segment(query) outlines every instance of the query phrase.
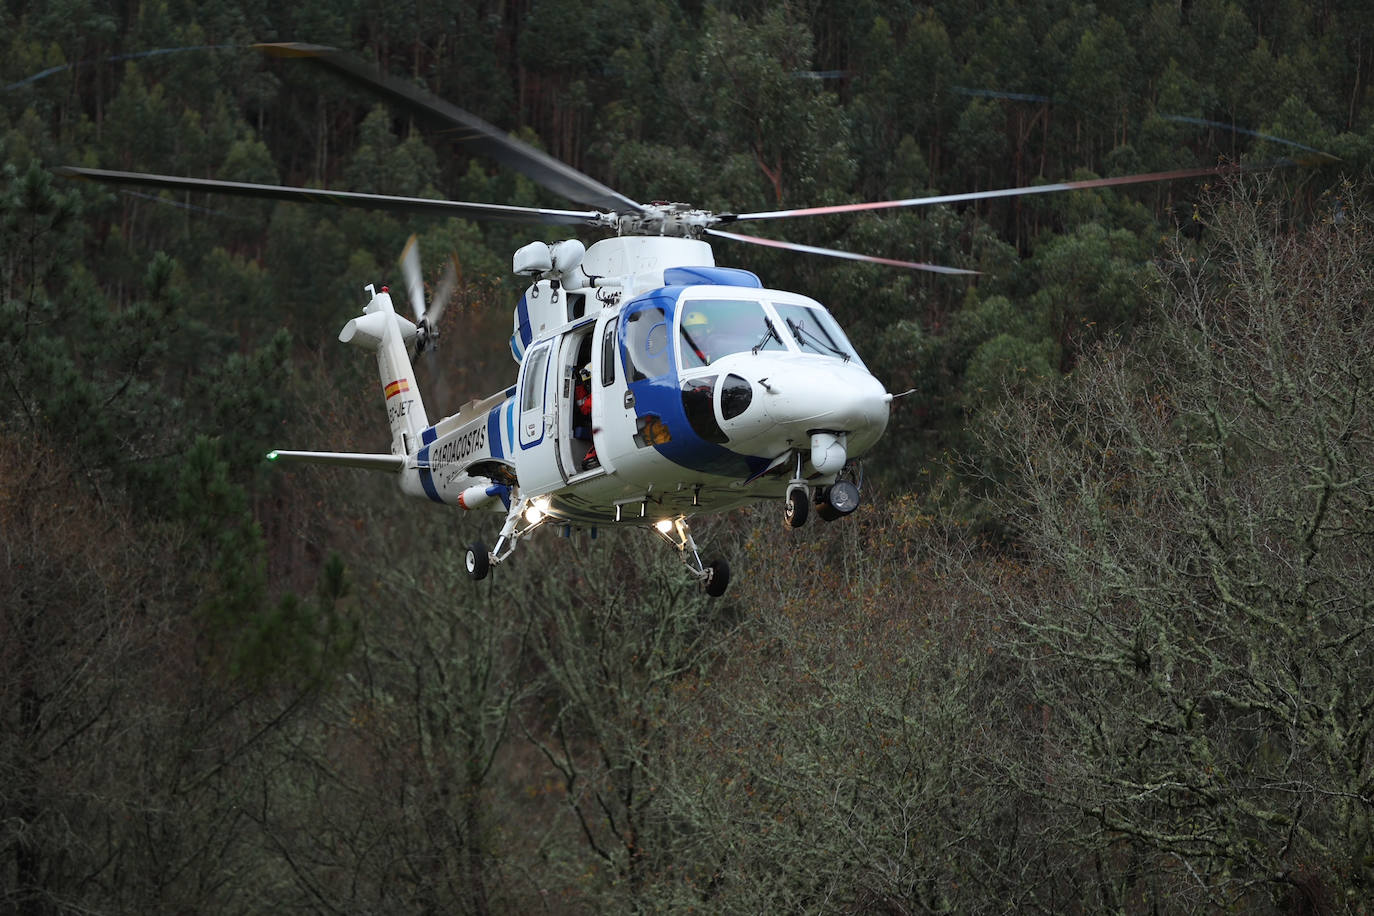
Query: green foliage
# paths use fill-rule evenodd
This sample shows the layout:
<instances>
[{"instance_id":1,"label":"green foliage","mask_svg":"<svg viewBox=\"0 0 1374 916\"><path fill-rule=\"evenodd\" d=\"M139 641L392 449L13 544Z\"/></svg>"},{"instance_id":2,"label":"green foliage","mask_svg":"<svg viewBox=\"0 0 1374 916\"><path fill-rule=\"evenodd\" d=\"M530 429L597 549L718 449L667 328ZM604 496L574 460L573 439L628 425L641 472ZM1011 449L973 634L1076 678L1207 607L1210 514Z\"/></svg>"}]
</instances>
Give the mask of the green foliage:
<instances>
[{"instance_id":1,"label":"green foliage","mask_svg":"<svg viewBox=\"0 0 1374 916\"><path fill-rule=\"evenodd\" d=\"M285 330L279 330L267 343L249 354L230 353L217 365L197 375L188 389L187 398L196 404L196 413L203 418L200 428L218 431L226 437L226 462L235 469L252 468L259 460L265 445L280 426L285 414L285 396L290 376L291 337Z\"/></svg>"},{"instance_id":2,"label":"green foliage","mask_svg":"<svg viewBox=\"0 0 1374 916\"><path fill-rule=\"evenodd\" d=\"M137 65L129 63L126 67L119 91L110 103L106 142L122 156L122 165L135 165L144 170L167 173L180 158L177 146L177 117L168 102L164 85L156 82L150 89L146 84Z\"/></svg>"},{"instance_id":3,"label":"green foliage","mask_svg":"<svg viewBox=\"0 0 1374 916\"><path fill-rule=\"evenodd\" d=\"M778 222L782 238L982 271L974 281L722 244L716 257L830 305L874 373L901 398L868 468L864 510L844 522L778 535L772 511L746 512L696 531L736 559L734 591L713 603L631 532L591 542L535 539L479 589L463 576L457 546L486 522L399 504L390 486L343 471L265 473L260 456L282 438L382 450L371 372L330 343L368 282L394 286L403 240L417 232L430 281L455 252L463 274L432 385L450 406L509 383L510 253L532 229L178 193L139 194L55 181L45 167L66 163L514 204L568 206L450 135L301 62L263 60L248 43L302 38L355 50L398 78L421 83L639 200L671 199L726 211L910 197L1241 161L1254 164L1330 150L1357 176L1374 164L1367 84L1372 14L1358 4L1111 2L827 4L447 1L415 7L152 0L120 13L69 0L5 7L0 78L0 772L0 881L7 905L81 911L773 912L1359 910L1368 882L1366 658L1366 340L1357 307L1369 293L1360 191L1339 183L1335 167L1293 169L1266 193L1293 203L1281 216L1214 215L1190 182ZM1188 235L1162 274L1153 267L1179 227Z\"/></svg>"},{"instance_id":4,"label":"green foliage","mask_svg":"<svg viewBox=\"0 0 1374 916\"><path fill-rule=\"evenodd\" d=\"M167 322L176 310L177 296L170 286L173 264L162 254L151 259L145 279L146 296L112 313L77 258L83 227L76 219L82 213L78 195L53 188L51 177L35 164L21 178L8 168L2 223L7 238L4 301L3 369L12 398L3 423L59 438L79 452L90 471L112 472L128 483L139 475L126 466L131 450L150 452L166 412L173 408L174 398L149 383L149 376L167 351Z\"/></svg>"},{"instance_id":5,"label":"green foliage","mask_svg":"<svg viewBox=\"0 0 1374 916\"><path fill-rule=\"evenodd\" d=\"M704 134L711 147L753 157L752 187L746 200L731 205L743 209L748 205L773 206L792 201L825 202L828 189L847 184L854 171L847 145L847 127L834 97L793 74L811 66L804 24L790 20L785 6L767 12L757 23L743 21L727 13L718 13L707 22L692 76L692 89L706 102L689 115L689 123Z\"/></svg>"},{"instance_id":6,"label":"green foliage","mask_svg":"<svg viewBox=\"0 0 1374 916\"><path fill-rule=\"evenodd\" d=\"M224 675L258 685L279 682L312 687L333 674L354 648L356 624L342 602L350 592L343 562L336 554L325 563L314 601L307 602L289 593L273 601L269 594L264 536L248 509L248 495L243 487L232 482L220 442L201 435L183 458L176 487L177 517L195 533L200 543L188 546L187 559L203 570L201 608L210 641L210 665L222 667Z\"/></svg>"},{"instance_id":7,"label":"green foliage","mask_svg":"<svg viewBox=\"0 0 1374 916\"><path fill-rule=\"evenodd\" d=\"M1073 842L1104 864L1127 837L1143 874L1158 873L1166 860L1187 861L1195 898L1209 905L1268 910L1308 894L1354 913L1368 880L1369 820L1343 801L1359 782L1369 737L1361 722L1370 688L1368 601L1371 538L1364 522L1371 456L1367 410L1371 327L1362 302L1372 281L1367 214L1352 209L1341 223L1294 227L1267 198L1267 189L1241 189L1205 217L1215 239L1201 252L1178 250L1163 272L1165 317L1135 346L1094 353L1068 385L1008 402L989 428L1004 467L1012 469L1000 508L1016 523L1031 566L1045 565L1052 597L1012 584L994 588L1020 629L1019 658L1047 660L1026 668L1025 691L1052 712L1043 729L1046 754L1032 763L1011 764L1014 781L1081 816ZM1109 869L1091 891L1105 904L1142 893L1131 869Z\"/></svg>"},{"instance_id":8,"label":"green foliage","mask_svg":"<svg viewBox=\"0 0 1374 916\"><path fill-rule=\"evenodd\" d=\"M1037 384L1054 377L1054 344L1048 340L1032 341L1007 333L1002 333L981 344L971 357L966 367L964 388L969 404L977 406L993 403L1007 396L1015 396L1027 386Z\"/></svg>"},{"instance_id":9,"label":"green foliage","mask_svg":"<svg viewBox=\"0 0 1374 916\"><path fill-rule=\"evenodd\" d=\"M391 116L384 106L376 105L360 126L359 142L343 172L343 179L349 189L367 193L389 194L413 197L435 196L433 187L437 167L435 155L416 134L400 142L391 129Z\"/></svg>"},{"instance_id":10,"label":"green foliage","mask_svg":"<svg viewBox=\"0 0 1374 916\"><path fill-rule=\"evenodd\" d=\"M1146 300L1146 244L1127 229L1108 230L1095 223L1087 223L1070 234L1053 236L1037 249L1029 264L1038 289L1032 296L1035 311L1042 316L1053 338L1065 348L1081 340L1097 338L1101 334L1126 332L1136 324Z\"/></svg>"},{"instance_id":11,"label":"green foliage","mask_svg":"<svg viewBox=\"0 0 1374 916\"><path fill-rule=\"evenodd\" d=\"M300 327L315 329L343 323L336 319L345 313L345 303L358 301L360 294L356 277L344 277L338 266L349 261L349 240L339 226L336 215L319 213L299 205L282 203L275 206L267 234L266 268L274 283L273 298Z\"/></svg>"},{"instance_id":12,"label":"green foliage","mask_svg":"<svg viewBox=\"0 0 1374 916\"><path fill-rule=\"evenodd\" d=\"M226 180L254 183L269 184L278 183L278 177L269 152L266 147L259 139L237 139L229 146L220 170L220 177Z\"/></svg>"},{"instance_id":13,"label":"green foliage","mask_svg":"<svg viewBox=\"0 0 1374 916\"><path fill-rule=\"evenodd\" d=\"M989 184L989 176L999 170L998 163L1006 157L1005 117L1001 106L997 103L981 99L974 99L960 115L953 134L954 145L960 152L963 175L966 185L983 188Z\"/></svg>"}]
</instances>

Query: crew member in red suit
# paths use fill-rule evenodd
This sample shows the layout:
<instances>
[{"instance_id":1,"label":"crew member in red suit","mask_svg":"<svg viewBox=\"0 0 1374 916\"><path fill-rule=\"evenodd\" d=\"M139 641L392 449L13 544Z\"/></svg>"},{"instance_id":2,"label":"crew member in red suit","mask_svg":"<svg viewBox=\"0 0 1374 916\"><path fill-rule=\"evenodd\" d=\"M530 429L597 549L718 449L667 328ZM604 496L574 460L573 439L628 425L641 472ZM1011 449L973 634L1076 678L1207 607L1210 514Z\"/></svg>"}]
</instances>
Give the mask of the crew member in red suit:
<instances>
[{"instance_id":1,"label":"crew member in red suit","mask_svg":"<svg viewBox=\"0 0 1374 916\"><path fill-rule=\"evenodd\" d=\"M579 371L574 391L575 408L582 419L581 425L586 431L586 435L578 437L591 440L591 407L592 403L590 363ZM591 469L599 466L599 460L596 455L595 447L592 443L581 464L583 470Z\"/></svg>"}]
</instances>

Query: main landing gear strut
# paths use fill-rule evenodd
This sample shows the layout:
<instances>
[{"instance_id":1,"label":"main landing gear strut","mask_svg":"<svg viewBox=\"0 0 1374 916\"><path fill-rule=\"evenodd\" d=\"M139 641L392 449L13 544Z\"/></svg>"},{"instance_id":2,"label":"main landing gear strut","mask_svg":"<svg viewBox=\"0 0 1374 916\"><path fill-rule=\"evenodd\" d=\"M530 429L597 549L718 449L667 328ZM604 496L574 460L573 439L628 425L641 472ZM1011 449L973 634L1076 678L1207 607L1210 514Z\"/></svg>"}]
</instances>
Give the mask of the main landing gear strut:
<instances>
[{"instance_id":1,"label":"main landing gear strut","mask_svg":"<svg viewBox=\"0 0 1374 916\"><path fill-rule=\"evenodd\" d=\"M501 563L510 556L519 540L529 535L547 519L548 501L542 498L511 500L507 516L493 549L489 552L482 541L471 543L467 549L465 560L466 571L471 579L478 581L485 578L493 565Z\"/></svg>"},{"instance_id":2,"label":"main landing gear strut","mask_svg":"<svg viewBox=\"0 0 1374 916\"><path fill-rule=\"evenodd\" d=\"M510 556L519 540L529 535L547 519L548 502L540 499L519 499L513 500L494 548L488 551L484 543L479 541L468 545L464 562L468 576L476 582L486 578L492 566L501 563ZM653 530L677 551L688 571L700 581L710 597L720 597L725 593L730 581L729 563L722 559L715 559L709 564L704 564L684 518L679 517L674 519L664 519L654 524Z\"/></svg>"},{"instance_id":3,"label":"main landing gear strut","mask_svg":"<svg viewBox=\"0 0 1374 916\"><path fill-rule=\"evenodd\" d=\"M655 524L654 529L666 542L677 550L680 558L689 571L701 582L710 597L720 597L725 593L730 581L730 567L724 559L715 559L709 565L703 564L696 545L690 534L685 519L679 517L675 519L661 521Z\"/></svg>"}]
</instances>

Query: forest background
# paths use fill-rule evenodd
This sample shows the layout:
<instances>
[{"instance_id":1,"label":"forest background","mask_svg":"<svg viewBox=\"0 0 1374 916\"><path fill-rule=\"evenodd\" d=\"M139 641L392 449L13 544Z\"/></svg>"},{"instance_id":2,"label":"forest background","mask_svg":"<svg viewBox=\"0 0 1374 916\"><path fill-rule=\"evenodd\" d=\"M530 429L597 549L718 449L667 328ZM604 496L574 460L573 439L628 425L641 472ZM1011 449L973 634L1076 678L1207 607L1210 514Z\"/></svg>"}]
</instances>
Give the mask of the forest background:
<instances>
[{"instance_id":1,"label":"forest background","mask_svg":"<svg viewBox=\"0 0 1374 916\"><path fill-rule=\"evenodd\" d=\"M1352 0L881 3L499 0L141 3L6 0L0 22L0 912L1159 912L1368 912L1374 891L1374 669L1369 172L1374 162L1374 7ZM700 523L697 537L734 561L737 581L724 599L708 600L656 540L631 532L534 540L483 584L465 579L459 549L497 524L399 500L389 481L356 472L264 468L269 447L381 450L386 435L372 366L333 341L369 283L397 283L396 255L417 231L429 266L456 252L464 278L423 383L432 414L509 385L510 252L546 232L180 194L120 193L51 176L63 164L505 203L567 205L308 63L266 60L248 45L280 39L336 45L414 80L630 195L735 211L896 198L1234 162L1290 166L1225 182L1192 181L787 223L788 240L981 270L973 281L719 243L716 259L827 302L888 390L914 388L866 465L865 506L847 521L784 532L775 505Z\"/></svg>"}]
</instances>

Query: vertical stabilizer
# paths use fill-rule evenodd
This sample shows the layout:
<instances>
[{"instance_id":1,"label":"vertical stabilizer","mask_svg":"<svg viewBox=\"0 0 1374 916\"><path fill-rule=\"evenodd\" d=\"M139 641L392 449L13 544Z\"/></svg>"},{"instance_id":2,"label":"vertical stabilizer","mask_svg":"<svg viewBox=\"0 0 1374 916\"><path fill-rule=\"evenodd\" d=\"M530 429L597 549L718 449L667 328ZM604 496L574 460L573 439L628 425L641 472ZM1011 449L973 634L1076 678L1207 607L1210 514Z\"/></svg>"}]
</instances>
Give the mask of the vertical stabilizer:
<instances>
[{"instance_id":1,"label":"vertical stabilizer","mask_svg":"<svg viewBox=\"0 0 1374 916\"><path fill-rule=\"evenodd\" d=\"M408 351L409 344L415 339L417 328L415 324L396 313L386 286L378 293L369 285L367 289L372 295L361 316L350 320L340 333L340 341L376 352L379 376L392 434L392 454L411 455L421 447L421 433L429 424Z\"/></svg>"}]
</instances>

